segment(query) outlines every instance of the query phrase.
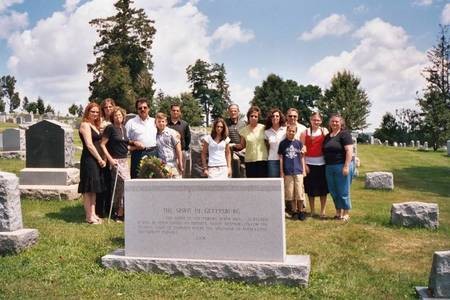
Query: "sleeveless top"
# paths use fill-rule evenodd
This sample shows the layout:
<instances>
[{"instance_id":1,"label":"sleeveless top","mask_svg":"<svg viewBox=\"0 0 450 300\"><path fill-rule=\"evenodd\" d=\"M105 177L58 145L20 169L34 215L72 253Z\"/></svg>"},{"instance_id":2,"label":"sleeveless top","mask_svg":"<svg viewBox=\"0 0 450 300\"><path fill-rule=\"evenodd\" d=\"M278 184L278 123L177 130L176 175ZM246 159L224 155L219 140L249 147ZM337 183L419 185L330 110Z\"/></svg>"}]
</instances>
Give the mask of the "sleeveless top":
<instances>
[{"instance_id":1,"label":"sleeveless top","mask_svg":"<svg viewBox=\"0 0 450 300\"><path fill-rule=\"evenodd\" d=\"M325 136L322 127L319 127L320 133L319 135L313 135L310 127L305 132L305 143L307 150L305 157L305 163L312 165L324 165L325 161L323 155L322 147Z\"/></svg>"}]
</instances>

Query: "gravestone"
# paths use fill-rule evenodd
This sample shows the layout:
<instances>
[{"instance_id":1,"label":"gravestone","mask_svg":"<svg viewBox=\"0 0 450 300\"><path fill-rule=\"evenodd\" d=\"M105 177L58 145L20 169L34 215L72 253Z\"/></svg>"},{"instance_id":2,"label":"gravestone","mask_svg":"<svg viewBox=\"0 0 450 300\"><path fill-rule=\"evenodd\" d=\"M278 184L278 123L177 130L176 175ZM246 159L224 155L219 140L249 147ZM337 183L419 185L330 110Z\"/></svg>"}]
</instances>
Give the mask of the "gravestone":
<instances>
[{"instance_id":1,"label":"gravestone","mask_svg":"<svg viewBox=\"0 0 450 300\"><path fill-rule=\"evenodd\" d=\"M447 155L450 156L450 140L447 140Z\"/></svg>"},{"instance_id":2,"label":"gravestone","mask_svg":"<svg viewBox=\"0 0 450 300\"><path fill-rule=\"evenodd\" d=\"M31 246L37 242L39 234L36 229L24 229L23 227L21 207L20 198L20 194L18 186L19 180L15 174L4 172L0 172L0 255L15 253L17 253Z\"/></svg>"},{"instance_id":3,"label":"gravestone","mask_svg":"<svg viewBox=\"0 0 450 300\"><path fill-rule=\"evenodd\" d=\"M310 256L286 255L286 251L283 184L280 178L264 179L231 179L227 180L207 179L187 179L177 180L149 179L126 180L125 185L125 211L125 249L120 249L102 258L102 263L105 267L131 271L141 271L200 277L212 279L229 279L263 283L278 283L298 285L307 285L310 269Z\"/></svg>"},{"instance_id":4,"label":"gravestone","mask_svg":"<svg viewBox=\"0 0 450 300\"><path fill-rule=\"evenodd\" d=\"M366 172L365 184L365 188L368 189L379 189L392 190L394 189L394 185L393 174L390 172L368 172L367 174Z\"/></svg>"},{"instance_id":5,"label":"gravestone","mask_svg":"<svg viewBox=\"0 0 450 300\"><path fill-rule=\"evenodd\" d=\"M424 150L428 150L428 143L429 142L425 141L423 147Z\"/></svg>"},{"instance_id":6,"label":"gravestone","mask_svg":"<svg viewBox=\"0 0 450 300\"><path fill-rule=\"evenodd\" d=\"M0 123L5 123L7 119L6 115L4 115L0 114Z\"/></svg>"},{"instance_id":7,"label":"gravestone","mask_svg":"<svg viewBox=\"0 0 450 300\"><path fill-rule=\"evenodd\" d=\"M416 142L416 148L420 148L421 146L420 142L418 139Z\"/></svg>"},{"instance_id":8,"label":"gravestone","mask_svg":"<svg viewBox=\"0 0 450 300\"><path fill-rule=\"evenodd\" d=\"M3 143L3 151L25 151L25 132L23 129L13 128L9 128L5 130L4 129L2 137Z\"/></svg>"},{"instance_id":9,"label":"gravestone","mask_svg":"<svg viewBox=\"0 0 450 300\"><path fill-rule=\"evenodd\" d=\"M23 118L24 122L29 123L31 123L35 120L34 119L32 114L25 114L24 116L23 114Z\"/></svg>"},{"instance_id":10,"label":"gravestone","mask_svg":"<svg viewBox=\"0 0 450 300\"><path fill-rule=\"evenodd\" d=\"M199 128L191 131L190 158L191 156L191 167L190 178L200 178L205 177L203 173L202 162L201 157L203 138L208 134L206 128Z\"/></svg>"},{"instance_id":11,"label":"gravestone","mask_svg":"<svg viewBox=\"0 0 450 300\"><path fill-rule=\"evenodd\" d=\"M73 129L67 125L53 120L44 120L30 126L26 133L26 142L28 150L26 154L26 168L20 171L20 188L23 195L47 199L51 198L68 199L75 199L79 197L77 190L79 179L79 170L73 167L73 155L74 151L73 142Z\"/></svg>"},{"instance_id":12,"label":"gravestone","mask_svg":"<svg viewBox=\"0 0 450 300\"><path fill-rule=\"evenodd\" d=\"M393 142L393 146L396 147L398 147L398 143L397 142Z\"/></svg>"},{"instance_id":13,"label":"gravestone","mask_svg":"<svg viewBox=\"0 0 450 300\"><path fill-rule=\"evenodd\" d=\"M384 142L384 146L389 146L389 144L388 140L385 140Z\"/></svg>"},{"instance_id":14,"label":"gravestone","mask_svg":"<svg viewBox=\"0 0 450 300\"><path fill-rule=\"evenodd\" d=\"M411 140L410 144L411 145L409 146L414 148L415 147L415 143L414 140Z\"/></svg>"},{"instance_id":15,"label":"gravestone","mask_svg":"<svg viewBox=\"0 0 450 300\"><path fill-rule=\"evenodd\" d=\"M374 143L374 137L372 136L370 136L370 144L373 145Z\"/></svg>"},{"instance_id":16,"label":"gravestone","mask_svg":"<svg viewBox=\"0 0 450 300\"><path fill-rule=\"evenodd\" d=\"M382 143L380 139L376 138L375 137L374 142L376 145L382 145Z\"/></svg>"},{"instance_id":17,"label":"gravestone","mask_svg":"<svg viewBox=\"0 0 450 300\"><path fill-rule=\"evenodd\" d=\"M431 270L428 283L428 287L419 286L415 288L418 295L420 299L450 299L450 250L445 251L438 251L434 252Z\"/></svg>"},{"instance_id":18,"label":"gravestone","mask_svg":"<svg viewBox=\"0 0 450 300\"><path fill-rule=\"evenodd\" d=\"M437 229L439 226L439 209L437 204L433 203L416 202L412 202L396 203L392 204L391 211L391 224L406 227L423 227L431 229Z\"/></svg>"}]
</instances>

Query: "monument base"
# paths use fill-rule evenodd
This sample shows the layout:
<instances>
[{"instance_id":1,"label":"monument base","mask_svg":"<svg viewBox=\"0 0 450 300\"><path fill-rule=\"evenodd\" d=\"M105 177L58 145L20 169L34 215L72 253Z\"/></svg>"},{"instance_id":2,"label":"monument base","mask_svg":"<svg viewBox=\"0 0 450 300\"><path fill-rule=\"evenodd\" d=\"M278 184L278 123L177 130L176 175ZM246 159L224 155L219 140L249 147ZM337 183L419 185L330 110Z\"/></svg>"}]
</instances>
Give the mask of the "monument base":
<instances>
[{"instance_id":1,"label":"monument base","mask_svg":"<svg viewBox=\"0 0 450 300\"><path fill-rule=\"evenodd\" d=\"M54 199L65 200L76 200L81 196L78 192L78 184L74 184L66 186L58 185L19 185L20 192L22 197L27 197L35 199L48 200Z\"/></svg>"},{"instance_id":2,"label":"monument base","mask_svg":"<svg viewBox=\"0 0 450 300\"><path fill-rule=\"evenodd\" d=\"M24 151L0 151L0 158L5 159L18 159L25 160L25 156L26 152Z\"/></svg>"},{"instance_id":3,"label":"monument base","mask_svg":"<svg viewBox=\"0 0 450 300\"><path fill-rule=\"evenodd\" d=\"M79 183L79 169L73 168L25 168L20 171L19 178L19 185L60 185L65 186L77 184Z\"/></svg>"},{"instance_id":4,"label":"monument base","mask_svg":"<svg viewBox=\"0 0 450 300\"><path fill-rule=\"evenodd\" d=\"M429 287L418 286L416 287L415 288L416 292L419 297L420 300L424 300L441 299L441 300L444 298L434 298L431 294L429 289L427 288Z\"/></svg>"},{"instance_id":5,"label":"monument base","mask_svg":"<svg viewBox=\"0 0 450 300\"><path fill-rule=\"evenodd\" d=\"M37 229L21 229L16 231L8 232L0 232L0 255L9 254L13 254L18 253L25 249L30 247L36 243L39 237L39 233Z\"/></svg>"},{"instance_id":6,"label":"monument base","mask_svg":"<svg viewBox=\"0 0 450 300\"><path fill-rule=\"evenodd\" d=\"M140 257L129 257L125 256L124 249L117 249L116 251L102 257L102 265L107 268L114 268L126 271L139 271L155 273L166 273L170 275L178 275L190 277L199 277L211 279L221 279L242 281L251 283L282 284L302 286L307 286L308 284L310 269L310 257L305 255L287 255L284 263L249 261L233 261L211 260L185 259L171 259Z\"/></svg>"}]
</instances>

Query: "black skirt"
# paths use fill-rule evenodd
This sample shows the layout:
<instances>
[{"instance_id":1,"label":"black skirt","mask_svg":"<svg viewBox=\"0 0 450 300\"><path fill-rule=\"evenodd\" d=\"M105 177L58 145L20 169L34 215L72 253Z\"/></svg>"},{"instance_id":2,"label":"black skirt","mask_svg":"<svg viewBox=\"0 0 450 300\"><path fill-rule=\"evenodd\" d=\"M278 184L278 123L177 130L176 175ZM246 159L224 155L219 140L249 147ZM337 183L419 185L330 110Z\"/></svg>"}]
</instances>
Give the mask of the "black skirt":
<instances>
[{"instance_id":1,"label":"black skirt","mask_svg":"<svg viewBox=\"0 0 450 300\"><path fill-rule=\"evenodd\" d=\"M328 191L325 172L325 165L319 165L321 166L313 165L308 165L310 171L304 179L304 184L306 194L311 197L327 195Z\"/></svg>"}]
</instances>

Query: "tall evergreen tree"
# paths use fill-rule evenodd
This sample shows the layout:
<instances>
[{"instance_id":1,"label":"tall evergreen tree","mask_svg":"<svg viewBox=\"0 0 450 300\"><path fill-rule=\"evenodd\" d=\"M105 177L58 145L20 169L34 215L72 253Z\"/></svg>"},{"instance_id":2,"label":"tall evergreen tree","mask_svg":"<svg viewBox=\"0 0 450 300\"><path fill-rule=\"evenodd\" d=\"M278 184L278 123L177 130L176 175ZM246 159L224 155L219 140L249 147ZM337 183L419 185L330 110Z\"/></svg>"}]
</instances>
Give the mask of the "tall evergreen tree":
<instances>
[{"instance_id":1,"label":"tall evergreen tree","mask_svg":"<svg viewBox=\"0 0 450 300\"><path fill-rule=\"evenodd\" d=\"M230 102L230 97L229 86L226 77L226 73L224 65L215 64L211 64L205 61L199 59L192 65L188 66L187 71L188 80L192 89L192 96L200 102L206 119L206 123L208 126L210 117L215 118L222 116L226 110L227 107Z\"/></svg>"},{"instance_id":2,"label":"tall evergreen tree","mask_svg":"<svg viewBox=\"0 0 450 300\"><path fill-rule=\"evenodd\" d=\"M361 88L359 86L361 80L349 71L343 71L335 74L332 78L330 88L325 91L324 96L318 103L319 109L326 117L333 113L339 113L344 119L349 130L359 130L368 127L366 119L370 111L369 109L371 105L366 92ZM326 123L328 118L323 118Z\"/></svg>"},{"instance_id":3,"label":"tall evergreen tree","mask_svg":"<svg viewBox=\"0 0 450 300\"><path fill-rule=\"evenodd\" d=\"M114 5L117 11L115 15L106 18L94 19L89 23L97 29L100 39L94 46L95 63L88 65L88 71L94 75L89 88L91 92L90 100L101 102L104 98L111 97L115 99L117 104L130 111L134 109L134 102L137 97L146 97L153 100L154 91L153 86L154 80L151 72L153 68L152 56L150 52L156 31L153 25L154 21L149 19L143 9L131 8L135 1L129 0L118 0Z\"/></svg>"},{"instance_id":4,"label":"tall evergreen tree","mask_svg":"<svg viewBox=\"0 0 450 300\"><path fill-rule=\"evenodd\" d=\"M9 106L9 112L13 112L14 110L20 106L20 100L19 93L15 91L15 88L16 80L14 76L6 75L7 76L2 76L0 79L0 100L6 99L6 102Z\"/></svg>"},{"instance_id":5,"label":"tall evergreen tree","mask_svg":"<svg viewBox=\"0 0 450 300\"><path fill-rule=\"evenodd\" d=\"M450 66L450 44L448 34L448 26L440 26L439 42L426 53L431 65L425 68L423 74L427 82L427 86L422 97L418 97L418 103L422 112L423 120L423 129L435 151L443 144L450 135L450 88L449 84Z\"/></svg>"},{"instance_id":6,"label":"tall evergreen tree","mask_svg":"<svg viewBox=\"0 0 450 300\"><path fill-rule=\"evenodd\" d=\"M28 97L24 96L26 97L23 98L22 105L23 110L27 111L27 108L29 104L29 100Z\"/></svg>"}]
</instances>

